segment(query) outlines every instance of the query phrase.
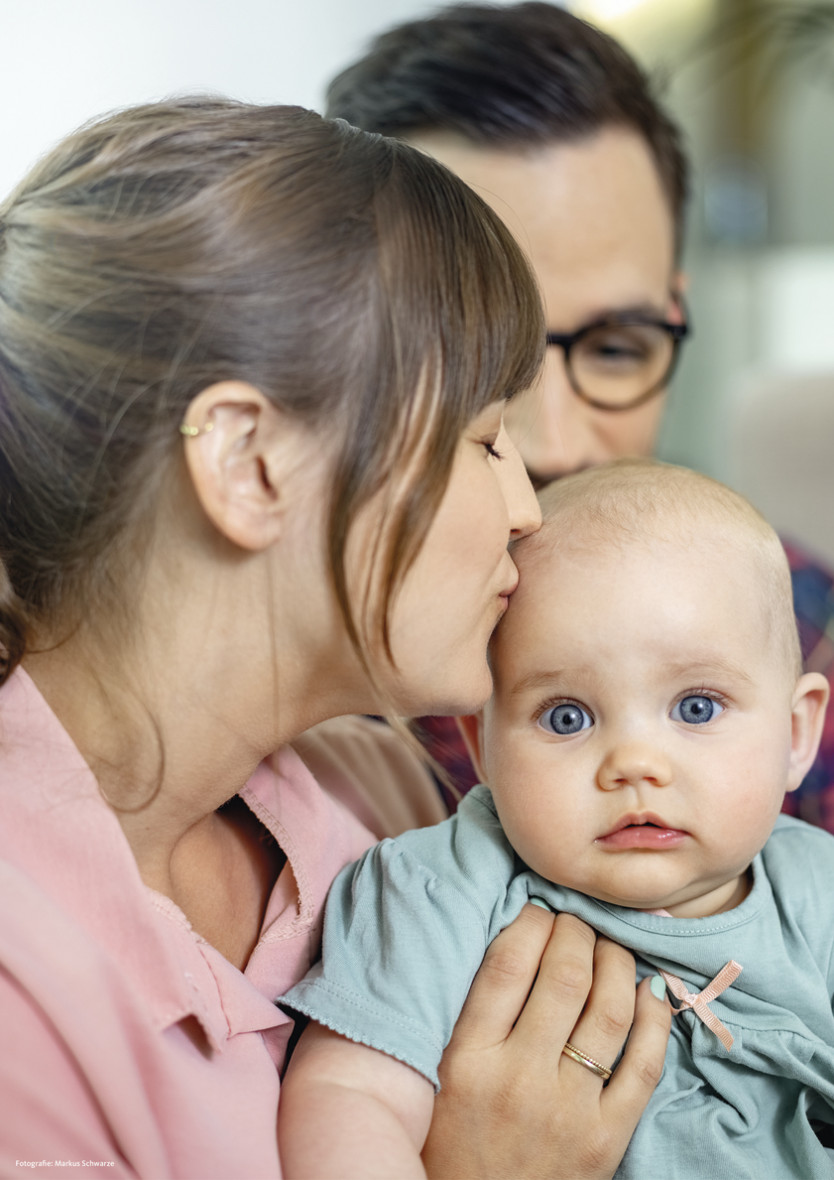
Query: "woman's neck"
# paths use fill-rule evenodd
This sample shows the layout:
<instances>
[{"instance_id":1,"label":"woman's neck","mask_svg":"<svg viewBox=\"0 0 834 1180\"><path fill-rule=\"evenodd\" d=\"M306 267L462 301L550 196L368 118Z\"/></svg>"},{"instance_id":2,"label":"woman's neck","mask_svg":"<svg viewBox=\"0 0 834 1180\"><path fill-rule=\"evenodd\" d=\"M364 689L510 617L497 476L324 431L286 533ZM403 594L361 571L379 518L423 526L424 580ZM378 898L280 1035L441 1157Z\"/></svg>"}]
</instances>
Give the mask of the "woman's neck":
<instances>
[{"instance_id":1,"label":"woman's neck","mask_svg":"<svg viewBox=\"0 0 834 1180\"><path fill-rule=\"evenodd\" d=\"M258 937L267 900L284 860L282 853L247 807L234 799L266 753L282 744L283 736L275 726L265 734L250 709L248 718L233 720L235 687L228 677L223 681L227 695L222 711L203 689L182 690L172 678L155 698L143 691L138 679L99 673L73 639L60 647L25 658L24 666L89 765L104 797L119 821L145 884L172 899L183 911L195 930L235 964L243 967Z\"/></svg>"},{"instance_id":2,"label":"woman's neck","mask_svg":"<svg viewBox=\"0 0 834 1180\"><path fill-rule=\"evenodd\" d=\"M238 895L257 896L263 882L262 865L252 880L246 854L249 833L218 811L239 793L262 759L320 721L341 713L366 711L371 699L337 611L322 588L322 577L315 563L304 565L301 534L296 546L251 554L218 540L200 517L190 530L162 530L147 551L132 599L109 620L101 612L66 636L43 635L23 664L94 773L103 796L117 816L145 883L175 899L191 917L201 892L226 879L232 888L225 905L215 897L216 908L231 924Z\"/></svg>"}]
</instances>

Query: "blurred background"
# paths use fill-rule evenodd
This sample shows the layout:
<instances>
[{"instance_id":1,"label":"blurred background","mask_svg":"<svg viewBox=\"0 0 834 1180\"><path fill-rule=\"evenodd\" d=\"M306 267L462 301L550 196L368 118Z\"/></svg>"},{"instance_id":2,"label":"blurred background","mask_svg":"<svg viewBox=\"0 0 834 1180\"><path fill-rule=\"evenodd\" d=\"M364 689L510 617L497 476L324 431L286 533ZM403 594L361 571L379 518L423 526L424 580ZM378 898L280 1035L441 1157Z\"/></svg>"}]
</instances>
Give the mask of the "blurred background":
<instances>
[{"instance_id":1,"label":"blurred background","mask_svg":"<svg viewBox=\"0 0 834 1180\"><path fill-rule=\"evenodd\" d=\"M749 494L781 531L803 542L834 565L834 111L834 4L821 0L578 0L565 6L617 35L662 83L665 102L685 131L696 171L685 265L690 277L689 300L695 332L675 381L662 446L662 455L721 477ZM0 194L7 193L36 158L72 127L112 107L189 91L219 92L254 101L295 102L320 109L326 79L360 52L372 34L397 21L432 12L438 5L412 0L53 0L1 0L3 63L0 79Z\"/></svg>"},{"instance_id":2,"label":"blurred background","mask_svg":"<svg viewBox=\"0 0 834 1180\"><path fill-rule=\"evenodd\" d=\"M676 380L662 442L663 456L709 472L744 491L784 535L800 540L834 566L834 4L815 0L591 0L573 6L576 12L614 32L663 83L667 106L685 131L695 172L685 262L695 334Z\"/></svg>"}]
</instances>

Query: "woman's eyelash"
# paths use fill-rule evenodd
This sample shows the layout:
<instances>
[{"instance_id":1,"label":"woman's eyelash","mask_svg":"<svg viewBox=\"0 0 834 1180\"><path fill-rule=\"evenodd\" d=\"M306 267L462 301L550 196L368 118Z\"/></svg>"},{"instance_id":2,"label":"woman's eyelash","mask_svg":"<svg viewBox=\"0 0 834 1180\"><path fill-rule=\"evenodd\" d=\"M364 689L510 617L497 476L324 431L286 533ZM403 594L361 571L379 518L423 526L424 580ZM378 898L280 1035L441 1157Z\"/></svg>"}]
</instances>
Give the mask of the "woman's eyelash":
<instances>
[{"instance_id":1,"label":"woman's eyelash","mask_svg":"<svg viewBox=\"0 0 834 1180\"><path fill-rule=\"evenodd\" d=\"M489 456L500 461L505 456L496 449L493 443L486 441L483 444Z\"/></svg>"}]
</instances>

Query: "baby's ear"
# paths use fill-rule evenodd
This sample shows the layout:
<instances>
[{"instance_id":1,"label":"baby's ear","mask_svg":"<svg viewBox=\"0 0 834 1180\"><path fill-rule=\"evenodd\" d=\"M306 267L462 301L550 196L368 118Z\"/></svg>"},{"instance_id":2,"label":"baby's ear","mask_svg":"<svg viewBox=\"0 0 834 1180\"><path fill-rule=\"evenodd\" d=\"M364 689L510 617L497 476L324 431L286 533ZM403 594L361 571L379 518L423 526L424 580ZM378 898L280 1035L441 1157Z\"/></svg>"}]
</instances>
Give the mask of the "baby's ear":
<instances>
[{"instance_id":1,"label":"baby's ear","mask_svg":"<svg viewBox=\"0 0 834 1180\"><path fill-rule=\"evenodd\" d=\"M457 722L471 760L480 781L485 782L485 775L483 763L482 737L483 721L483 711L476 714L457 717Z\"/></svg>"},{"instance_id":2,"label":"baby's ear","mask_svg":"<svg viewBox=\"0 0 834 1180\"><path fill-rule=\"evenodd\" d=\"M828 682L820 673L806 673L799 678L794 694L792 706L792 735L790 765L787 791L795 790L800 784L814 761L821 738L830 690Z\"/></svg>"}]
</instances>

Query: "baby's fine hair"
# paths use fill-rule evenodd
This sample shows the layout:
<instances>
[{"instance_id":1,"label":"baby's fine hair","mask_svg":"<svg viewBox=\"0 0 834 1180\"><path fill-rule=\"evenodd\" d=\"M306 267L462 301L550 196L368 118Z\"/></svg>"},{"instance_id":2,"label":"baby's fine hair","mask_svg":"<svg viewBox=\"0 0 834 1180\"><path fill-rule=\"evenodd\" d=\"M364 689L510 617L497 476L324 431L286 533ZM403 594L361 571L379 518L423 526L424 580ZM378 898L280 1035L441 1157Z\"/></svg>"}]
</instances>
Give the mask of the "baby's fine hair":
<instances>
[{"instance_id":1,"label":"baby's fine hair","mask_svg":"<svg viewBox=\"0 0 834 1180\"><path fill-rule=\"evenodd\" d=\"M653 460L626 458L586 470L548 485L539 495L543 518L542 532L524 543L539 547L545 545L645 545L649 550L654 543L673 543L699 553L705 544L749 554L761 592L759 605L765 614L769 629L793 674L801 674L801 653L794 612L790 571L785 551L774 529L747 499L720 482L694 470Z\"/></svg>"}]
</instances>

